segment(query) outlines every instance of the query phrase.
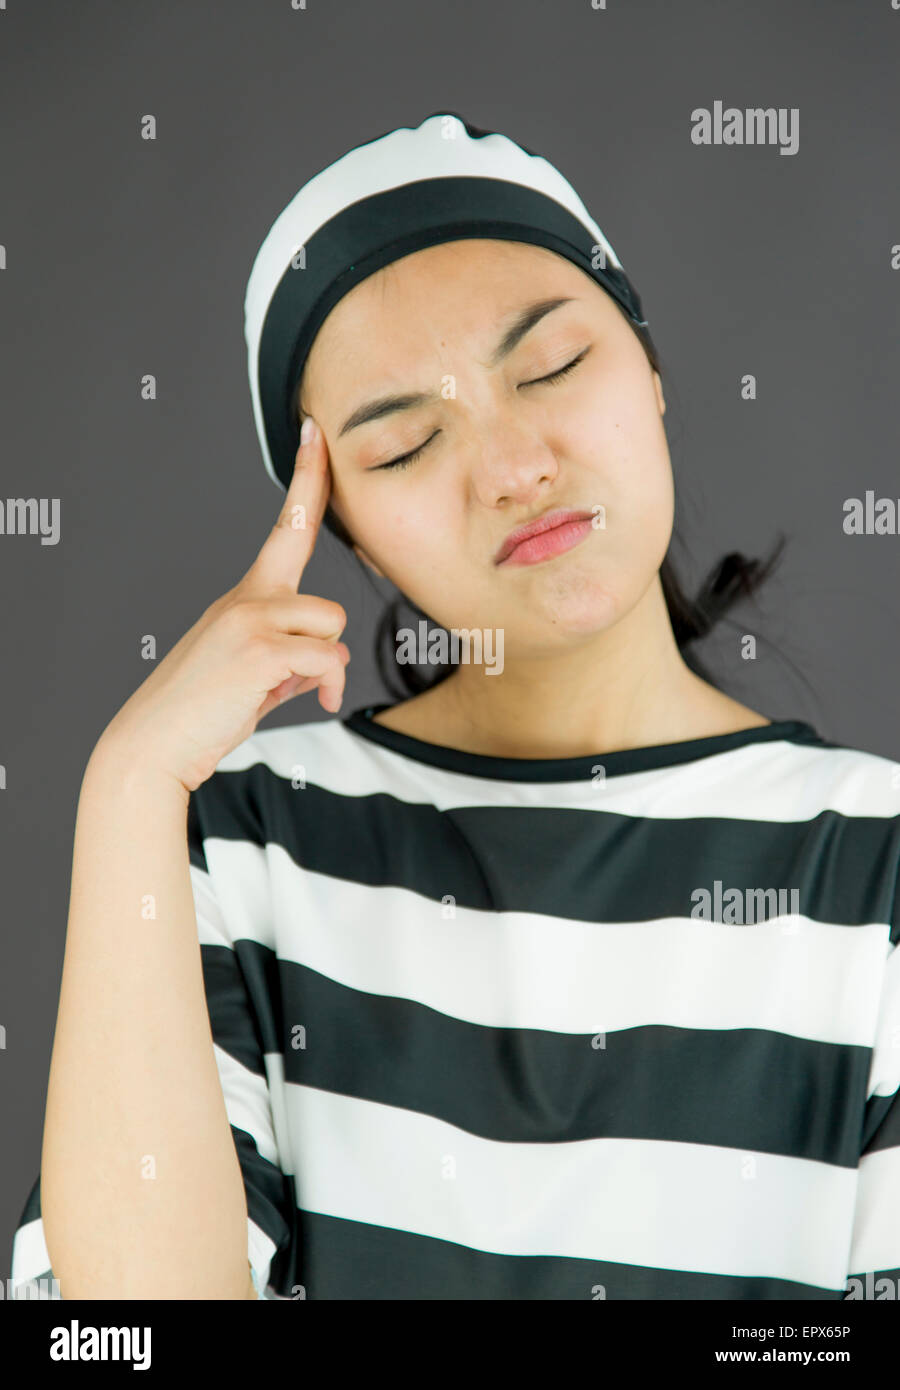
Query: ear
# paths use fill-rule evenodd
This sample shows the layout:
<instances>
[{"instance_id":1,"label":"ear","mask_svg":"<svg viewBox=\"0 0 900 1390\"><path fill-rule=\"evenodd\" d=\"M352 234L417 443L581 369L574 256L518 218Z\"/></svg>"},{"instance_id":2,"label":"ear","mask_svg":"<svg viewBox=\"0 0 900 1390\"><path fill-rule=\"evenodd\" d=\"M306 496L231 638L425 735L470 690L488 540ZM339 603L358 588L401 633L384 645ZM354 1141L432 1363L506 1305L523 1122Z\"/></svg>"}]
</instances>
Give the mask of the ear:
<instances>
[{"instance_id":1,"label":"ear","mask_svg":"<svg viewBox=\"0 0 900 1390\"><path fill-rule=\"evenodd\" d=\"M661 379L657 372L653 370L653 378L661 415L665 415L666 405L662 389Z\"/></svg>"},{"instance_id":2,"label":"ear","mask_svg":"<svg viewBox=\"0 0 900 1390\"><path fill-rule=\"evenodd\" d=\"M368 556L360 546L354 543L352 548L355 554L372 570L381 578L387 578L373 561Z\"/></svg>"}]
</instances>

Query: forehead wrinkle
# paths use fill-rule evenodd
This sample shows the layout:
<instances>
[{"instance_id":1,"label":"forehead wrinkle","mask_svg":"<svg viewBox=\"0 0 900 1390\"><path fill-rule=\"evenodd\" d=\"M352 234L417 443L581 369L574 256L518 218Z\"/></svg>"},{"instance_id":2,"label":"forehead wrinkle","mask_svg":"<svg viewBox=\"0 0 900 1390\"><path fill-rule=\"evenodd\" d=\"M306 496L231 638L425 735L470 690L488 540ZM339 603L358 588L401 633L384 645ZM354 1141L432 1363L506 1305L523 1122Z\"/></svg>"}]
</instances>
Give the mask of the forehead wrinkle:
<instances>
[{"instance_id":1,"label":"forehead wrinkle","mask_svg":"<svg viewBox=\"0 0 900 1390\"><path fill-rule=\"evenodd\" d=\"M576 296L563 293L552 294L545 292L544 296L530 301L525 305L517 304L500 315L500 323L516 314L516 318L496 344L487 359L476 358L479 364L490 369L496 366L514 350L520 340L552 309L572 301ZM360 405L344 421L337 437L342 437L350 431L396 410L409 409L438 400L439 392L407 392L392 394L385 392ZM470 252L470 239L439 244L442 253L449 251L449 260L458 260L459 255ZM404 257L380 267L374 274L381 277L381 304L383 309L389 281L385 272L396 269L408 258ZM507 263L516 259L516 248L492 240L491 245ZM348 355L341 349L341 338L347 334L346 324L343 335L338 321L338 334L332 350L346 362ZM418 327L423 328L437 340L440 332L426 319L420 319ZM443 275L441 279L452 282L453 276ZM415 278L409 293L415 291Z\"/></svg>"}]
</instances>

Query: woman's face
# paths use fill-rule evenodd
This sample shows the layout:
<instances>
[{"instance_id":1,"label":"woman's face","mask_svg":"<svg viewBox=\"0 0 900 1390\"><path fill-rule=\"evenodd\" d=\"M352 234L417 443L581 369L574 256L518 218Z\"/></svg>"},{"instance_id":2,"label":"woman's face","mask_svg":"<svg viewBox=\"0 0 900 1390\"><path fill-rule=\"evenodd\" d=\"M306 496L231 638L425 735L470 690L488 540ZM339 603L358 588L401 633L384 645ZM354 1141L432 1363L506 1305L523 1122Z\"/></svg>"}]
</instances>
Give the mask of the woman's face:
<instances>
[{"instance_id":1,"label":"woman's face","mask_svg":"<svg viewBox=\"0 0 900 1390\"><path fill-rule=\"evenodd\" d=\"M665 407L660 384L637 338L611 298L585 273L561 256L530 244L473 239L437 245L403 258L359 283L336 305L318 332L306 364L300 398L301 415L312 414L324 432L332 469L331 506L368 560L437 623L449 628L503 629L506 660L552 654L560 645L609 628L633 608L654 580L670 542L674 504L672 473L662 419ZM510 532L559 507L598 517L575 547L532 564L497 563L497 552ZM507 354L492 358L504 334L526 306L555 298L568 299L536 322ZM420 394L430 399L353 424L349 418L380 398ZM383 464L422 448L407 466L386 469ZM582 355L580 362L556 381L538 382Z\"/></svg>"}]
</instances>

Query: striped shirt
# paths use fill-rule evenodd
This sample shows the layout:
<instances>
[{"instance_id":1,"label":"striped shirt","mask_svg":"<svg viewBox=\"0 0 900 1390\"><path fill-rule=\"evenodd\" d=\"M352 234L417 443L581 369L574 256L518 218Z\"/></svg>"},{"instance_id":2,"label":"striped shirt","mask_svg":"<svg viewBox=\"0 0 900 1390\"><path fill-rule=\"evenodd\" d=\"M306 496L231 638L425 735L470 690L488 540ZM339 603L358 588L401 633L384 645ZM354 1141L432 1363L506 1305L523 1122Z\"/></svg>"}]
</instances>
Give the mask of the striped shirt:
<instances>
[{"instance_id":1,"label":"striped shirt","mask_svg":"<svg viewBox=\"0 0 900 1390\"><path fill-rule=\"evenodd\" d=\"M688 741L565 759L509 759L466 753L397 733L371 721L377 706L328 720L256 732L224 758L188 802L190 869L215 1057L247 1196L249 1265L266 1299L869 1299L900 1276L900 908L900 768L884 757L829 742L799 719ZM41 1228L39 1174L15 1235L12 1282L52 1277Z\"/></svg>"}]
</instances>

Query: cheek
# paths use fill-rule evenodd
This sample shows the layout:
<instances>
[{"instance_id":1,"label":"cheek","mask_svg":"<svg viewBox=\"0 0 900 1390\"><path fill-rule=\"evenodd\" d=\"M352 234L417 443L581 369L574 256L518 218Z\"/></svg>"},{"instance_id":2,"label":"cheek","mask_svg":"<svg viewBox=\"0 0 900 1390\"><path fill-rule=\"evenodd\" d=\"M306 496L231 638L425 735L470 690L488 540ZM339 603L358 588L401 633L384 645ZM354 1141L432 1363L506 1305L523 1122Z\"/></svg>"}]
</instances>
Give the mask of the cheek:
<instances>
[{"instance_id":1,"label":"cheek","mask_svg":"<svg viewBox=\"0 0 900 1390\"><path fill-rule=\"evenodd\" d=\"M587 401L571 415L567 424L567 450L572 458L584 463L596 475L599 489L617 497L620 505L667 508L672 502L671 468L666 437L654 392L650 398L645 391L635 392L633 383L604 384L603 405L598 405L596 397Z\"/></svg>"},{"instance_id":2,"label":"cheek","mask_svg":"<svg viewBox=\"0 0 900 1390\"><path fill-rule=\"evenodd\" d=\"M377 497L377 488L372 488L366 508L358 498L347 512L350 529L358 542L384 573L397 587L414 597L412 590L429 583L432 574L439 576L447 571L447 555L455 550L446 526L446 508L436 507L424 489L418 497L411 488L402 500L395 495L391 500ZM400 478L396 484L386 483L384 491L400 492L405 482Z\"/></svg>"},{"instance_id":3,"label":"cheek","mask_svg":"<svg viewBox=\"0 0 900 1390\"><path fill-rule=\"evenodd\" d=\"M615 408L588 403L571 417L565 445L568 458L587 471L582 476L587 505L600 504L605 510L605 527L597 548L574 561L567 574L580 577L586 585L586 602L589 609L593 582L609 585L623 603L631 600L662 561L670 543L674 520L674 484L666 437L654 392L651 400L645 390L635 391L634 382L606 383L603 399L614 398Z\"/></svg>"}]
</instances>

